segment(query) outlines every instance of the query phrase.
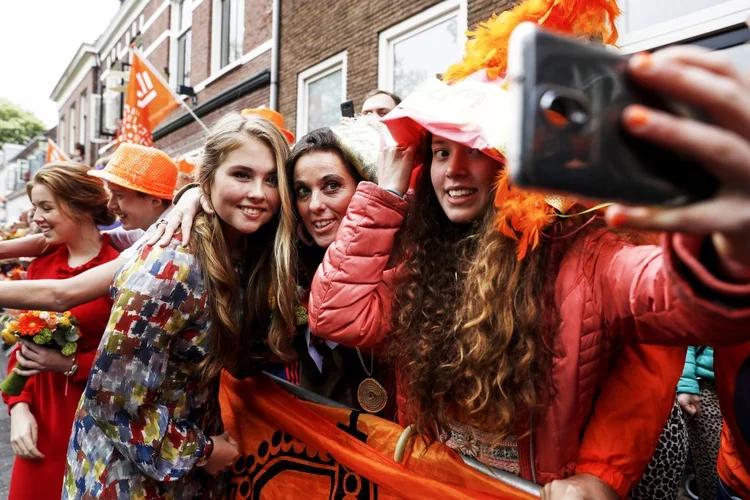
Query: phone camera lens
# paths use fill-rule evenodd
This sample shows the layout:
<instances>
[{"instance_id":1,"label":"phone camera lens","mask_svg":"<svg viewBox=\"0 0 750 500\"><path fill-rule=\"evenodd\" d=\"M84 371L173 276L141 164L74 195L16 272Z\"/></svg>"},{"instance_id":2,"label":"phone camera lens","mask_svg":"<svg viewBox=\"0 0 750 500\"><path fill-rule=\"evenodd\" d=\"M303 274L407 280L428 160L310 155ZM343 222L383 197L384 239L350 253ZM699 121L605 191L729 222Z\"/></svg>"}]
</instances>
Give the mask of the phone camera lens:
<instances>
[{"instance_id":1,"label":"phone camera lens","mask_svg":"<svg viewBox=\"0 0 750 500\"><path fill-rule=\"evenodd\" d=\"M579 129L585 127L588 122L588 114L585 105L575 97L562 94L556 91L551 90L544 93L540 100L540 107L545 120L550 124L556 127L563 128L574 128Z\"/></svg>"}]
</instances>

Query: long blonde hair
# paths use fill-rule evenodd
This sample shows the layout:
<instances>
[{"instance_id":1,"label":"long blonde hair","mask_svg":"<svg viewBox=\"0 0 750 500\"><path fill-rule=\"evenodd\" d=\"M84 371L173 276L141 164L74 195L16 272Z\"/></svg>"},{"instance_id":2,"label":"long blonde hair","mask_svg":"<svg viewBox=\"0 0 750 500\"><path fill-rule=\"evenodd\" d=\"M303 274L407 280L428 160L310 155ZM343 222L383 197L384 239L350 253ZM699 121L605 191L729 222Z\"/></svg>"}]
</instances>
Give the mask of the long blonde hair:
<instances>
[{"instance_id":1,"label":"long blonde hair","mask_svg":"<svg viewBox=\"0 0 750 500\"><path fill-rule=\"evenodd\" d=\"M221 368L225 368L235 375L244 376L260 368L260 362L275 356L284 360L292 358L292 339L295 327L294 288L292 269L293 255L293 218L284 167L289 151L286 140L275 125L259 117L244 118L238 114L232 113L222 118L213 128L206 141L198 175L203 193L209 201L216 171L230 153L251 138L260 140L272 151L275 160L280 198L280 210L274 219L250 235L246 235L247 249L244 265L247 271L242 277L234 270L218 215L202 213L196 218L193 241L202 267L211 316L211 348L203 366L204 378L216 377ZM235 315L237 291L246 278L243 323L239 324Z\"/></svg>"}]
</instances>

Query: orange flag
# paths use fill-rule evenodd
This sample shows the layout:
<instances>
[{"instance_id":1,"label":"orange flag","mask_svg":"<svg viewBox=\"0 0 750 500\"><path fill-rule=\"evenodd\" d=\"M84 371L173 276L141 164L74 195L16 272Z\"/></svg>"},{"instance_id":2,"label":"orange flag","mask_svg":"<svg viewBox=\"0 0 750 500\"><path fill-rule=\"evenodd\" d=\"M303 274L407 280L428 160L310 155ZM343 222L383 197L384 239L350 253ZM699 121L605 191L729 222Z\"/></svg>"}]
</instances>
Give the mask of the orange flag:
<instances>
[{"instance_id":1,"label":"orange flag","mask_svg":"<svg viewBox=\"0 0 750 500\"><path fill-rule=\"evenodd\" d=\"M133 51L130 77L128 85L120 134L117 139L118 143L133 143L149 146L153 145L152 131L170 112L180 105L179 99L160 75L138 51Z\"/></svg>"},{"instance_id":2,"label":"orange flag","mask_svg":"<svg viewBox=\"0 0 750 500\"><path fill-rule=\"evenodd\" d=\"M439 442L426 446L420 438L412 437L406 446L403 459L399 462L394 461L394 452L403 428L395 423L372 415L300 401L264 376L240 380L224 372L221 377L220 402L222 420L226 429L238 443L240 456L228 471L228 499L235 500L271 498L305 498L309 500L339 498L392 500L397 499L485 499L530 500L536 497L470 467L453 451Z\"/></svg>"},{"instance_id":3,"label":"orange flag","mask_svg":"<svg viewBox=\"0 0 750 500\"><path fill-rule=\"evenodd\" d=\"M45 163L57 162L64 161L71 161L68 157L58 145L52 140L48 138L48 143Z\"/></svg>"}]
</instances>

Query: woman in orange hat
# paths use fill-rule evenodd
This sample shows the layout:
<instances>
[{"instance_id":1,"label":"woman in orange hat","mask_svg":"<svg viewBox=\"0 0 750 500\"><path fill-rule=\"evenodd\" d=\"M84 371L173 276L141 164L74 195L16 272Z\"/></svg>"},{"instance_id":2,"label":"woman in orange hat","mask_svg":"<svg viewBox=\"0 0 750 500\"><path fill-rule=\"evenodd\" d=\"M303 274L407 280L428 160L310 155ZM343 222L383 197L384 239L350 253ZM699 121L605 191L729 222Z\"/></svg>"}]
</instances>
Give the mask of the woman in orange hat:
<instances>
[{"instance_id":1,"label":"woman in orange hat","mask_svg":"<svg viewBox=\"0 0 750 500\"><path fill-rule=\"evenodd\" d=\"M21 346L12 353L7 370L31 377L21 393L16 396L2 394L11 414L10 438L15 458L8 499L16 500L38 498L56 498L61 495L67 445L74 416L109 316L112 301L107 295L70 309L71 314L78 320L81 334L76 352L67 357L58 350L21 341ZM49 163L36 174L27 189L33 208L33 220L41 229L47 245L56 247L54 251L34 260L29 267L27 276L29 280L68 278L117 258L118 254L107 235L100 235L97 224L111 224L116 217L107 209L108 196L102 181L87 175L88 167L75 163Z\"/></svg>"},{"instance_id":2,"label":"woman in orange hat","mask_svg":"<svg viewBox=\"0 0 750 500\"><path fill-rule=\"evenodd\" d=\"M288 289L290 252L278 236L292 223L283 170L290 149L280 130L265 119L229 114L215 125L205 144L199 176L202 192L212 209L197 218L191 247L183 247L177 238L164 248L144 246L114 277L114 309L72 428L63 498L121 497L198 499L223 497L224 480L219 475L239 455L234 441L222 430L217 401L218 373L224 368L237 377L252 375L266 365L292 357L290 344L295 322L294 310L284 295Z\"/></svg>"}]
</instances>

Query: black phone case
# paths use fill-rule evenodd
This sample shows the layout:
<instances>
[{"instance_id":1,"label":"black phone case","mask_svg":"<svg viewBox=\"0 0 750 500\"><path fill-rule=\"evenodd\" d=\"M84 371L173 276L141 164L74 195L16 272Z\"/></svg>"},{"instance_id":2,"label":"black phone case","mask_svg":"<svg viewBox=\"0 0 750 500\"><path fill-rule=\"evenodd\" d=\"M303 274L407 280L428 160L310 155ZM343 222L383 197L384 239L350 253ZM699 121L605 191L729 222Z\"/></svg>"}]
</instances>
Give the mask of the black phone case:
<instances>
[{"instance_id":1,"label":"black phone case","mask_svg":"<svg viewBox=\"0 0 750 500\"><path fill-rule=\"evenodd\" d=\"M342 103L341 104L341 109L342 117L344 117L353 118L355 113L353 101L349 100Z\"/></svg>"},{"instance_id":2,"label":"black phone case","mask_svg":"<svg viewBox=\"0 0 750 500\"><path fill-rule=\"evenodd\" d=\"M622 111L627 105L635 103L681 115L700 118L697 112L668 98L642 88L629 79L626 72L627 58L596 45L558 36L534 27L521 27L521 32L513 34L509 70L518 118L515 145L509 144L509 149L516 148L509 158L509 168L512 180L518 185L580 194L585 197L636 204L673 206L686 204L713 196L718 187L717 181L696 162L625 133L620 122Z\"/></svg>"}]
</instances>

